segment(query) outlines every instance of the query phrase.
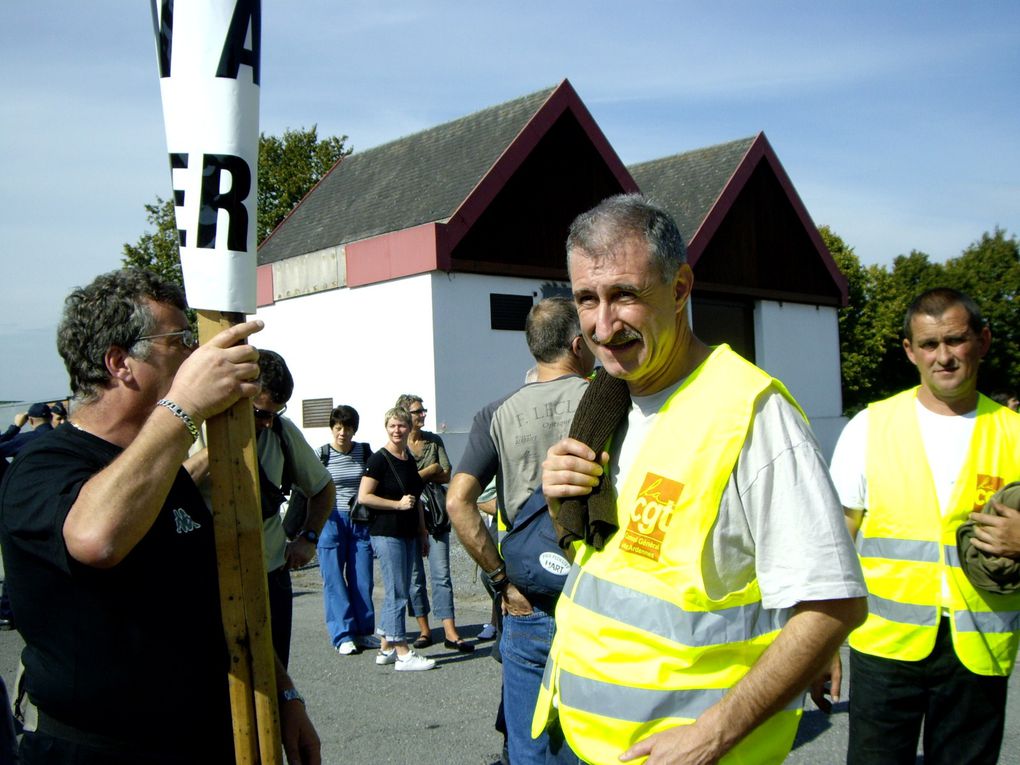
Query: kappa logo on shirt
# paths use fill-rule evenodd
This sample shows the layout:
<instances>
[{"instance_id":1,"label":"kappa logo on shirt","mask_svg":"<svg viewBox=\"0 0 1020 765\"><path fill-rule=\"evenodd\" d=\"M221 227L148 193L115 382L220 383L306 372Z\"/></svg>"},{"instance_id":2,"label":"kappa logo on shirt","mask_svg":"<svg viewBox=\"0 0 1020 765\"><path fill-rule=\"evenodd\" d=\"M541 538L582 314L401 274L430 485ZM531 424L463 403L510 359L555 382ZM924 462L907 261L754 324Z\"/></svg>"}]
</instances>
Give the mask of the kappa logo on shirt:
<instances>
[{"instance_id":1,"label":"kappa logo on shirt","mask_svg":"<svg viewBox=\"0 0 1020 765\"><path fill-rule=\"evenodd\" d=\"M629 520L621 545L621 550L653 560L659 560L663 540L673 517L673 510L684 488L684 484L649 472L645 477L642 487L629 514Z\"/></svg>"},{"instance_id":2,"label":"kappa logo on shirt","mask_svg":"<svg viewBox=\"0 0 1020 765\"><path fill-rule=\"evenodd\" d=\"M185 534L195 530L201 528L201 525L192 519L183 508L176 508L173 513L177 534Z\"/></svg>"}]
</instances>

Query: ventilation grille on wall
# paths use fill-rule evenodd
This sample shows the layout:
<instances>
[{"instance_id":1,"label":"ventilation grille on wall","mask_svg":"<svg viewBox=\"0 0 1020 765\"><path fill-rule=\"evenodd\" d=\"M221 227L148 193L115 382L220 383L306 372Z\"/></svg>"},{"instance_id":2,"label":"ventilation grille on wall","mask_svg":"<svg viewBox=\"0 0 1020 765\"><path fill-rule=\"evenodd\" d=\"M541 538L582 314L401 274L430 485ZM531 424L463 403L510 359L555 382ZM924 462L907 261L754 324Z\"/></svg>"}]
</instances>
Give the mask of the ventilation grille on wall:
<instances>
[{"instance_id":1,"label":"ventilation grille on wall","mask_svg":"<svg viewBox=\"0 0 1020 765\"><path fill-rule=\"evenodd\" d=\"M491 330L499 330L524 331L527 316L533 305L533 296L499 294L491 293L490 300Z\"/></svg>"},{"instance_id":2,"label":"ventilation grille on wall","mask_svg":"<svg viewBox=\"0 0 1020 765\"><path fill-rule=\"evenodd\" d=\"M333 408L333 399L331 398L324 398L306 399L302 401L302 428L321 427L329 427L329 422L330 414Z\"/></svg>"}]
</instances>

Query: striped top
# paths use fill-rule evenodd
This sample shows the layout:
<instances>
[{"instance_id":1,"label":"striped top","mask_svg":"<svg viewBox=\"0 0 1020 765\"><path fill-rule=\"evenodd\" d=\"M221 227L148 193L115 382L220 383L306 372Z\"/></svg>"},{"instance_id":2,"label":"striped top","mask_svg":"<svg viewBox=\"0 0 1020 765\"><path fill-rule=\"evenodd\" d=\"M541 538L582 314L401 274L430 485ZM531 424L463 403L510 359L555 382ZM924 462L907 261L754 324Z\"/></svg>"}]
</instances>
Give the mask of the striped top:
<instances>
[{"instance_id":1,"label":"striped top","mask_svg":"<svg viewBox=\"0 0 1020 765\"><path fill-rule=\"evenodd\" d=\"M338 451L331 445L324 445L328 450L328 461L326 465L334 483L336 491L335 509L342 512L350 511L350 500L357 495L362 475L363 476L365 463L372 452L368 443L354 442L351 451L347 454Z\"/></svg>"}]
</instances>

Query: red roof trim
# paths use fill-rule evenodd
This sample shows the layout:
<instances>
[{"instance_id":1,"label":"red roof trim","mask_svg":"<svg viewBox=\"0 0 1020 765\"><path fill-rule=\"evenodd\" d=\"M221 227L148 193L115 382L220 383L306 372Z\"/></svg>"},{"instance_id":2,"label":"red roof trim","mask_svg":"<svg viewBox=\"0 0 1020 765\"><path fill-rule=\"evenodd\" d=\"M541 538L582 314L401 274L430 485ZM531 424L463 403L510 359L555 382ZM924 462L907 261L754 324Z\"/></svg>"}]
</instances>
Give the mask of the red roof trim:
<instances>
[{"instance_id":1,"label":"red roof trim","mask_svg":"<svg viewBox=\"0 0 1020 765\"><path fill-rule=\"evenodd\" d=\"M565 112L570 110L624 191L638 192L638 186L569 82L565 78L501 154L452 215L443 228L437 259L438 267L443 270L452 270L452 251L534 149L539 142Z\"/></svg>"},{"instance_id":2,"label":"red roof trim","mask_svg":"<svg viewBox=\"0 0 1020 765\"><path fill-rule=\"evenodd\" d=\"M407 276L430 272L437 269L437 248L439 240L439 226L433 222L405 229L387 233L345 245L347 282L347 287L357 287L391 280Z\"/></svg>"},{"instance_id":3,"label":"red roof trim","mask_svg":"<svg viewBox=\"0 0 1020 765\"><path fill-rule=\"evenodd\" d=\"M760 132L755 138L708 214L691 238L688 248L688 261L694 266L715 234L759 163L765 161L769 165L813 245L818 255L840 293L842 305L846 305L848 298L848 287L847 282L824 243L817 228L764 133Z\"/></svg>"}]
</instances>

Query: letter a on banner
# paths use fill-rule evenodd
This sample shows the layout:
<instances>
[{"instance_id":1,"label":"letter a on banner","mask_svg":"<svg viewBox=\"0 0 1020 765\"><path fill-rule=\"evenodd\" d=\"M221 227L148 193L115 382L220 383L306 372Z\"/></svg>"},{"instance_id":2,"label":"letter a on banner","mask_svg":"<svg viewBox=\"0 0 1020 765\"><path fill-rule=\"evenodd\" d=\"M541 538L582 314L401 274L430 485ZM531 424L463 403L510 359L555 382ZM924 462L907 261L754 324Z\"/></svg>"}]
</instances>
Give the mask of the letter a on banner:
<instances>
[{"instance_id":1,"label":"letter a on banner","mask_svg":"<svg viewBox=\"0 0 1020 765\"><path fill-rule=\"evenodd\" d=\"M188 301L192 308L254 314L256 310L256 199L259 122L261 0L151 0L167 142L170 159L182 267Z\"/></svg>"}]
</instances>

